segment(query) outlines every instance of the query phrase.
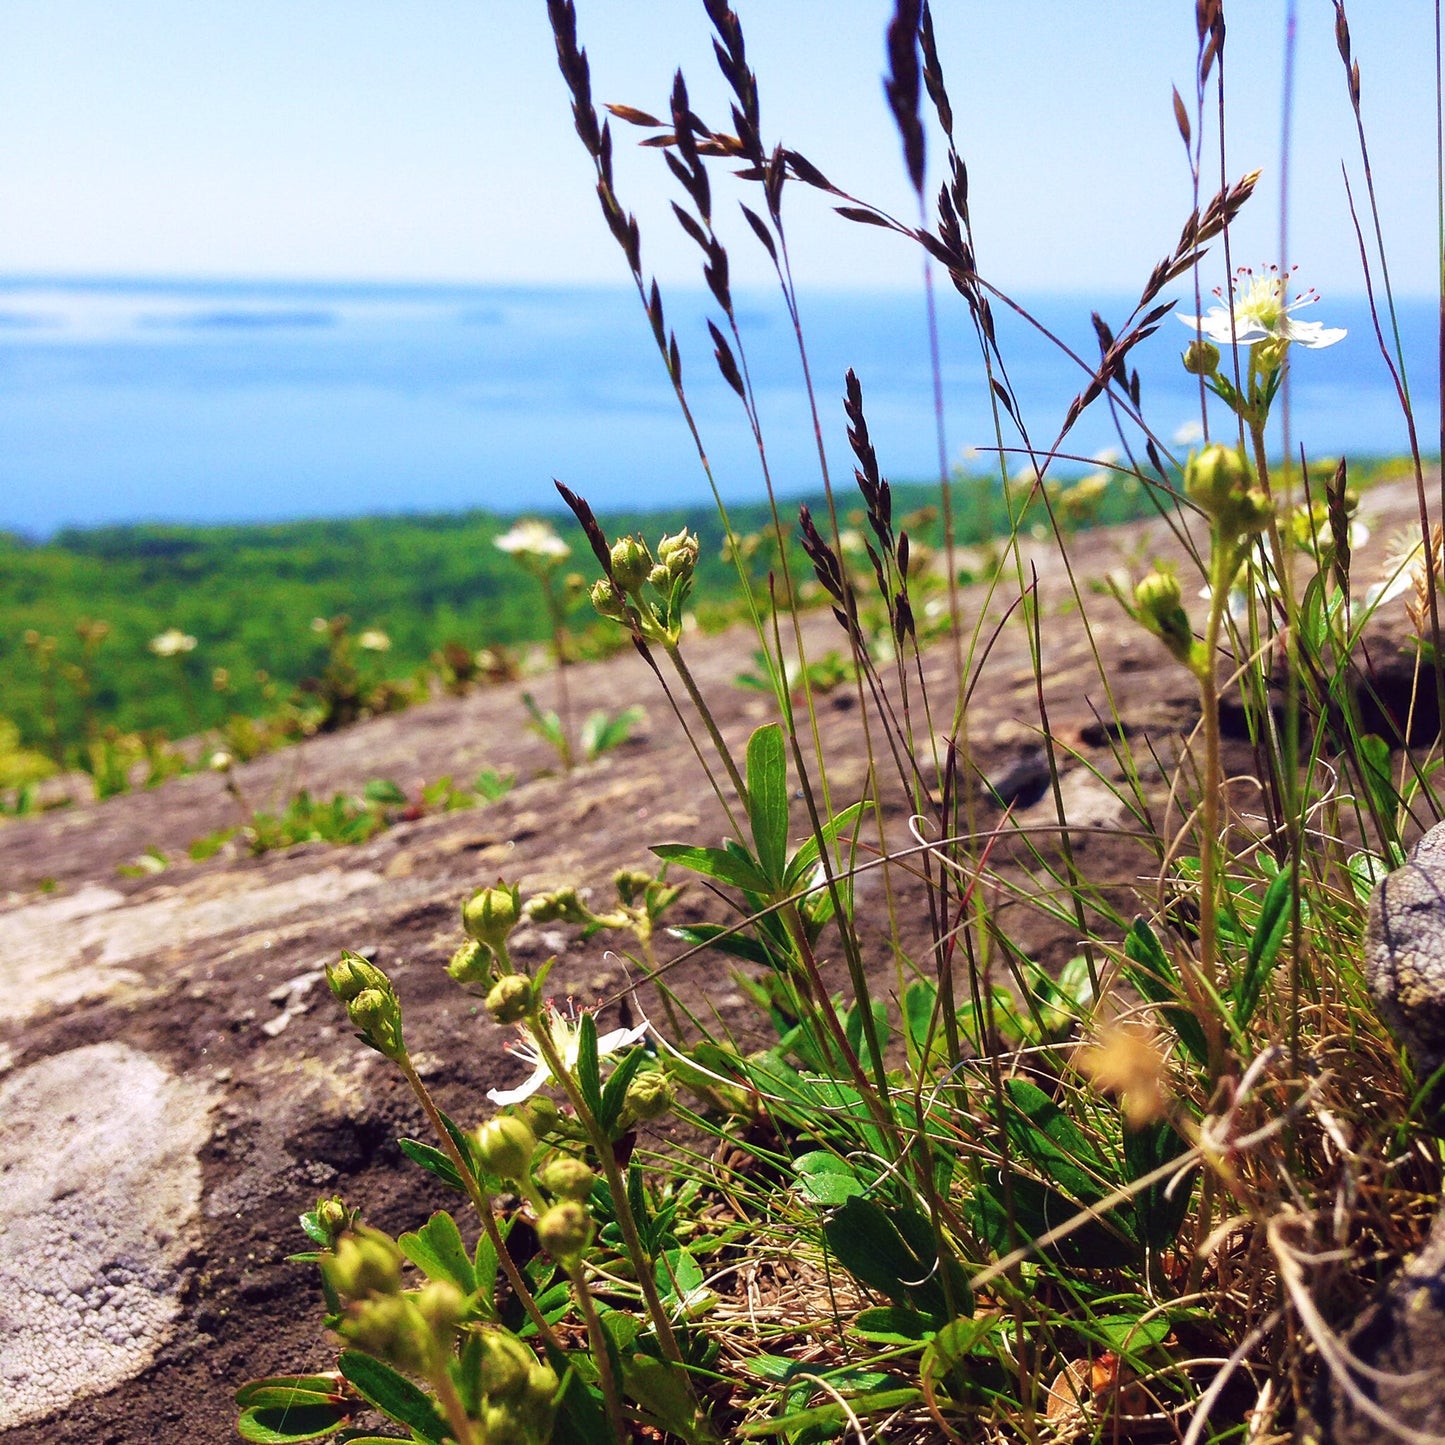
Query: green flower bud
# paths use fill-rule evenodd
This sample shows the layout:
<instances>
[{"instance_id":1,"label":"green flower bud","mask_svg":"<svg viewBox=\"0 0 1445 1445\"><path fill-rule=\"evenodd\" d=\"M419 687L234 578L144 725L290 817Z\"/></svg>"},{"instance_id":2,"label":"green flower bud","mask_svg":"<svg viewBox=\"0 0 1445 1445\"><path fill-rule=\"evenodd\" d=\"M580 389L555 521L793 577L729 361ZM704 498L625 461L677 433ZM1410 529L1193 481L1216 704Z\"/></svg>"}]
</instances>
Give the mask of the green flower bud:
<instances>
[{"instance_id":1,"label":"green flower bud","mask_svg":"<svg viewBox=\"0 0 1445 1445\"><path fill-rule=\"evenodd\" d=\"M625 602L610 580L603 578L594 583L590 592L591 601L595 610L605 618L625 623L629 620L628 610Z\"/></svg>"},{"instance_id":2,"label":"green flower bud","mask_svg":"<svg viewBox=\"0 0 1445 1445\"><path fill-rule=\"evenodd\" d=\"M555 1129L561 1118L561 1111L556 1102L544 1094L535 1094L520 1105L519 1115L529 1126L538 1139L545 1137Z\"/></svg>"},{"instance_id":3,"label":"green flower bud","mask_svg":"<svg viewBox=\"0 0 1445 1445\"><path fill-rule=\"evenodd\" d=\"M1242 454L1236 449L1216 443L1204 448L1190 457L1185 467L1183 483L1185 493L1212 517L1216 517L1249 489L1253 481L1252 473Z\"/></svg>"},{"instance_id":4,"label":"green flower bud","mask_svg":"<svg viewBox=\"0 0 1445 1445\"><path fill-rule=\"evenodd\" d=\"M489 1120L478 1129L476 1139L479 1161L484 1169L507 1180L520 1180L525 1174L537 1147L536 1137L526 1121L517 1114L504 1114Z\"/></svg>"},{"instance_id":5,"label":"green flower bud","mask_svg":"<svg viewBox=\"0 0 1445 1445\"><path fill-rule=\"evenodd\" d=\"M554 1259L560 1261L574 1260L586 1249L592 1239L593 1223L590 1214L583 1204L575 1200L563 1200L550 1207L539 1219L536 1227L538 1238L544 1250Z\"/></svg>"},{"instance_id":6,"label":"green flower bud","mask_svg":"<svg viewBox=\"0 0 1445 1445\"><path fill-rule=\"evenodd\" d=\"M662 537L658 547L658 559L666 569L670 580L680 576L690 579L695 571L699 556L699 542L695 535L685 529L678 533Z\"/></svg>"},{"instance_id":7,"label":"green flower bud","mask_svg":"<svg viewBox=\"0 0 1445 1445\"><path fill-rule=\"evenodd\" d=\"M504 948L508 936L518 923L520 916L520 892L516 885L509 887L499 882L495 887L478 889L462 906L462 920L464 929L471 938L494 950Z\"/></svg>"},{"instance_id":8,"label":"green flower bud","mask_svg":"<svg viewBox=\"0 0 1445 1445\"><path fill-rule=\"evenodd\" d=\"M635 594L647 580L654 563L646 544L640 537L623 537L613 544L610 555L612 577L617 587L625 594Z\"/></svg>"},{"instance_id":9,"label":"green flower bud","mask_svg":"<svg viewBox=\"0 0 1445 1445\"><path fill-rule=\"evenodd\" d=\"M1290 341L1283 337L1270 337L1252 344L1252 359L1256 368L1264 375L1270 375L1280 370L1286 362Z\"/></svg>"},{"instance_id":10,"label":"green flower bud","mask_svg":"<svg viewBox=\"0 0 1445 1445\"><path fill-rule=\"evenodd\" d=\"M1182 357L1184 369L1191 375L1211 377L1217 373L1220 360L1220 350L1212 341L1195 339L1185 350Z\"/></svg>"},{"instance_id":11,"label":"green flower bud","mask_svg":"<svg viewBox=\"0 0 1445 1445\"><path fill-rule=\"evenodd\" d=\"M360 1350L405 1371L423 1374L436 1354L437 1343L416 1305L414 1298L408 1295L391 1295L371 1298L353 1303L336 1326L339 1335Z\"/></svg>"},{"instance_id":12,"label":"green flower bud","mask_svg":"<svg viewBox=\"0 0 1445 1445\"><path fill-rule=\"evenodd\" d=\"M524 1393L512 1403L518 1416L536 1439L546 1439L550 1436L559 1384L555 1371L549 1366L540 1363L533 1366Z\"/></svg>"},{"instance_id":13,"label":"green flower bud","mask_svg":"<svg viewBox=\"0 0 1445 1445\"><path fill-rule=\"evenodd\" d=\"M485 1000L487 1010L498 1024L515 1024L525 1017L533 1006L534 992L532 981L524 974L510 974L504 976L493 985Z\"/></svg>"},{"instance_id":14,"label":"green flower bud","mask_svg":"<svg viewBox=\"0 0 1445 1445\"><path fill-rule=\"evenodd\" d=\"M490 1445L531 1445L531 1439L522 1415L510 1402L489 1403L483 1410L481 1415L482 1437Z\"/></svg>"},{"instance_id":15,"label":"green flower bud","mask_svg":"<svg viewBox=\"0 0 1445 1445\"><path fill-rule=\"evenodd\" d=\"M492 976L492 952L473 939L469 939L455 951L446 967L446 971L453 980L462 985L487 982Z\"/></svg>"},{"instance_id":16,"label":"green flower bud","mask_svg":"<svg viewBox=\"0 0 1445 1445\"><path fill-rule=\"evenodd\" d=\"M575 887L566 886L531 897L523 907L524 914L535 923L546 923L558 921L580 924L589 922L589 915Z\"/></svg>"},{"instance_id":17,"label":"green flower bud","mask_svg":"<svg viewBox=\"0 0 1445 1445\"><path fill-rule=\"evenodd\" d=\"M320 1266L339 1297L350 1300L368 1296L396 1294L400 1289L403 1257L395 1241L380 1231L364 1226L358 1226L340 1237L333 1253L322 1258Z\"/></svg>"},{"instance_id":18,"label":"green flower bud","mask_svg":"<svg viewBox=\"0 0 1445 1445\"><path fill-rule=\"evenodd\" d=\"M1178 579L1171 571L1156 569L1143 578L1136 587L1134 596L1138 620L1151 632L1162 640L1171 653L1181 662L1190 663L1193 646L1193 636L1188 617L1182 605L1182 591Z\"/></svg>"},{"instance_id":19,"label":"green flower bud","mask_svg":"<svg viewBox=\"0 0 1445 1445\"><path fill-rule=\"evenodd\" d=\"M430 1280L415 1296L416 1308L435 1340L440 1344L447 1345L464 1312L466 1297L458 1286L449 1280Z\"/></svg>"},{"instance_id":20,"label":"green flower bud","mask_svg":"<svg viewBox=\"0 0 1445 1445\"><path fill-rule=\"evenodd\" d=\"M630 868L623 868L614 875L614 884L622 904L630 906L640 896L644 896L648 887L654 880L653 876L641 870Z\"/></svg>"},{"instance_id":21,"label":"green flower bud","mask_svg":"<svg viewBox=\"0 0 1445 1445\"><path fill-rule=\"evenodd\" d=\"M589 1196L596 1181L596 1173L580 1159L570 1155L556 1154L551 1157L537 1174L538 1181L548 1193L558 1198L585 1201Z\"/></svg>"},{"instance_id":22,"label":"green flower bud","mask_svg":"<svg viewBox=\"0 0 1445 1445\"><path fill-rule=\"evenodd\" d=\"M672 580L672 576L664 565L659 563L652 568L648 575L648 583L661 592L666 592L670 587Z\"/></svg>"},{"instance_id":23,"label":"green flower bud","mask_svg":"<svg viewBox=\"0 0 1445 1445\"><path fill-rule=\"evenodd\" d=\"M355 1217L355 1211L349 1210L339 1196L318 1199L312 1214L316 1223L331 1239L333 1246L337 1237L351 1226Z\"/></svg>"},{"instance_id":24,"label":"green flower bud","mask_svg":"<svg viewBox=\"0 0 1445 1445\"><path fill-rule=\"evenodd\" d=\"M1218 528L1232 539L1261 532L1267 528L1272 512L1270 500L1262 488L1252 487L1232 500L1228 506L1222 509L1218 517Z\"/></svg>"},{"instance_id":25,"label":"green flower bud","mask_svg":"<svg viewBox=\"0 0 1445 1445\"><path fill-rule=\"evenodd\" d=\"M506 1329L486 1328L477 1333L480 1360L479 1373L481 1392L493 1400L516 1396L527 1390L538 1362L531 1350Z\"/></svg>"},{"instance_id":26,"label":"green flower bud","mask_svg":"<svg viewBox=\"0 0 1445 1445\"><path fill-rule=\"evenodd\" d=\"M387 992L391 991L390 982L384 973L358 954L346 951L340 960L326 966L328 983L337 999L347 1005L365 989L380 989Z\"/></svg>"},{"instance_id":27,"label":"green flower bud","mask_svg":"<svg viewBox=\"0 0 1445 1445\"><path fill-rule=\"evenodd\" d=\"M373 987L364 989L347 1004L348 1017L364 1041L388 1058L398 1061L405 1053L401 1027L401 1013L398 1001L388 985L385 990Z\"/></svg>"},{"instance_id":28,"label":"green flower bud","mask_svg":"<svg viewBox=\"0 0 1445 1445\"><path fill-rule=\"evenodd\" d=\"M663 1116L672 1106L675 1099L675 1091L671 1081L665 1074L653 1069L637 1075L627 1089L624 1104L625 1114L633 1120L651 1120Z\"/></svg>"}]
</instances>

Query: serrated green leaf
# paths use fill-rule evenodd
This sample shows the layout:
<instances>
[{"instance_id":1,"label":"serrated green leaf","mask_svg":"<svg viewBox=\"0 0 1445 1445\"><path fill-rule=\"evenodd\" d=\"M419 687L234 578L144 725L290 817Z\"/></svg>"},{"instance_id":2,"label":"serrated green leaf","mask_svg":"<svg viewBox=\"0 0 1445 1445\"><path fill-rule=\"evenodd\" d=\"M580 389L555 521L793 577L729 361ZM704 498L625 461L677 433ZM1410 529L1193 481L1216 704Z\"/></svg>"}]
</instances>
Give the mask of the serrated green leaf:
<instances>
[{"instance_id":1,"label":"serrated green leaf","mask_svg":"<svg viewBox=\"0 0 1445 1445\"><path fill-rule=\"evenodd\" d=\"M789 822L789 806L785 739L780 725L774 723L764 725L755 730L748 743L746 761L749 818L756 856L770 893L782 891L786 869Z\"/></svg>"},{"instance_id":2,"label":"serrated green leaf","mask_svg":"<svg viewBox=\"0 0 1445 1445\"><path fill-rule=\"evenodd\" d=\"M769 890L769 881L757 864L749 858L727 850L679 844L652 845L651 851L658 857L719 881L755 894L766 894Z\"/></svg>"},{"instance_id":3,"label":"serrated green leaf","mask_svg":"<svg viewBox=\"0 0 1445 1445\"><path fill-rule=\"evenodd\" d=\"M449 1437L449 1427L429 1396L392 1368L370 1356L357 1351L347 1350L340 1355L338 1365L343 1375L366 1400L392 1419L412 1430L430 1445L440 1445Z\"/></svg>"},{"instance_id":4,"label":"serrated green leaf","mask_svg":"<svg viewBox=\"0 0 1445 1445\"><path fill-rule=\"evenodd\" d=\"M406 1258L416 1265L432 1280L445 1280L455 1284L464 1294L469 1295L476 1289L476 1276L454 1219L447 1211L437 1211L419 1231L403 1234L398 1239L398 1244Z\"/></svg>"}]
</instances>

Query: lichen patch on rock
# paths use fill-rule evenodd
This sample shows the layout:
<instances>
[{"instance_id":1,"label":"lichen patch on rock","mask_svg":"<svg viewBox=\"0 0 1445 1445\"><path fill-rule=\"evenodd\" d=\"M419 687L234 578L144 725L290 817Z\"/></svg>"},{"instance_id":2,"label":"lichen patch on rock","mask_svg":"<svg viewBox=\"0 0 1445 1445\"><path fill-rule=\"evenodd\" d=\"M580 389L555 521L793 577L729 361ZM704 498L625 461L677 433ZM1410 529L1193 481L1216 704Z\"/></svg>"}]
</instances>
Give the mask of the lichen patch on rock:
<instances>
[{"instance_id":1,"label":"lichen patch on rock","mask_svg":"<svg viewBox=\"0 0 1445 1445\"><path fill-rule=\"evenodd\" d=\"M152 1058L120 1042L109 1042L71 1050L19 1070L0 1083L0 1430L44 1417L82 1396L103 1392L134 1376L150 1363L179 1311L189 1228L198 1211L202 1179L197 1154L208 1135L209 1100L199 1087L176 1077Z\"/></svg>"}]
</instances>

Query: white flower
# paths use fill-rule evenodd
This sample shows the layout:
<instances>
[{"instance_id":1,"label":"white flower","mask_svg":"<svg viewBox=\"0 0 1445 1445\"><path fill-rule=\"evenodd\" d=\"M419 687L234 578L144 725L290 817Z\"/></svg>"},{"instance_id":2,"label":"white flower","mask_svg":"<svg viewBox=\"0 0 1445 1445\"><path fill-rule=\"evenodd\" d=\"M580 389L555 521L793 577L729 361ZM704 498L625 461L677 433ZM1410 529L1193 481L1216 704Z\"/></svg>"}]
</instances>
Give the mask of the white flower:
<instances>
[{"instance_id":1,"label":"white flower","mask_svg":"<svg viewBox=\"0 0 1445 1445\"><path fill-rule=\"evenodd\" d=\"M151 639L148 646L155 655L163 657L178 656L193 651L197 645L197 639L193 636L184 633L177 628L172 627Z\"/></svg>"},{"instance_id":2,"label":"white flower","mask_svg":"<svg viewBox=\"0 0 1445 1445\"><path fill-rule=\"evenodd\" d=\"M1331 345L1346 337L1346 329L1324 327L1321 323L1297 321L1291 313L1320 299L1313 288L1287 300L1288 275L1271 266L1266 273L1257 276L1251 268L1240 267L1231 285L1234 297L1233 315L1219 288L1213 292L1223 304L1212 307L1203 317L1182 315L1177 319L1219 345L1247 344L1273 338L1315 349Z\"/></svg>"},{"instance_id":3,"label":"white flower","mask_svg":"<svg viewBox=\"0 0 1445 1445\"><path fill-rule=\"evenodd\" d=\"M532 1073L518 1088L507 1090L489 1089L486 1096L497 1105L518 1104L552 1080L551 1070L539 1047L531 1027L524 1023L518 1025L519 1038L508 1046L509 1051L533 1067ZM570 1009L565 1015L549 1002L542 1011L542 1018L555 1050L569 1075L575 1070L579 1051L580 1017ZM597 1037L597 1049L599 1060L637 1043L647 1034L650 1025L645 1021L634 1029L617 1029Z\"/></svg>"},{"instance_id":4,"label":"white flower","mask_svg":"<svg viewBox=\"0 0 1445 1445\"><path fill-rule=\"evenodd\" d=\"M522 519L493 541L495 546L506 553L548 561L565 559L572 551L547 522L533 519Z\"/></svg>"},{"instance_id":5,"label":"white flower","mask_svg":"<svg viewBox=\"0 0 1445 1445\"><path fill-rule=\"evenodd\" d=\"M364 650L382 652L389 650L392 645L391 640L385 632L378 628L370 628L361 632L357 638L357 646Z\"/></svg>"}]
</instances>

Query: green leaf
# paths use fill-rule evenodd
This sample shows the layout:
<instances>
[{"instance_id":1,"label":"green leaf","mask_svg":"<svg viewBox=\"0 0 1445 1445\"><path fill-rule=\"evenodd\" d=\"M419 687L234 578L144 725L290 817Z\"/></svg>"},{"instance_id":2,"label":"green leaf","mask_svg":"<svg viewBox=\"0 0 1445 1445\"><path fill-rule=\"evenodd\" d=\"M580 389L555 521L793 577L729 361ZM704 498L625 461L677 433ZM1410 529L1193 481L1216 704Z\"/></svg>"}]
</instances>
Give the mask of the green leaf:
<instances>
[{"instance_id":1,"label":"green leaf","mask_svg":"<svg viewBox=\"0 0 1445 1445\"><path fill-rule=\"evenodd\" d=\"M792 1161L793 1168L798 1177L800 1188L810 1203L825 1207L844 1205L848 1199L865 1192L865 1185L847 1162L826 1151L818 1150L799 1156Z\"/></svg>"},{"instance_id":2,"label":"green leaf","mask_svg":"<svg viewBox=\"0 0 1445 1445\"><path fill-rule=\"evenodd\" d=\"M369 1403L398 1423L411 1429L430 1445L440 1445L450 1437L449 1427L429 1396L389 1366L359 1351L346 1350L341 1353L338 1364L342 1374Z\"/></svg>"},{"instance_id":3,"label":"green leaf","mask_svg":"<svg viewBox=\"0 0 1445 1445\"><path fill-rule=\"evenodd\" d=\"M421 1141L401 1137L397 1142L404 1154L415 1163L434 1175L451 1188L459 1192L466 1192L462 1180L449 1156L434 1146Z\"/></svg>"},{"instance_id":4,"label":"green leaf","mask_svg":"<svg viewBox=\"0 0 1445 1445\"><path fill-rule=\"evenodd\" d=\"M799 847L789 863L785 876L785 887L790 893L803 885L820 860L821 853L819 836L815 834L806 839ZM836 843L839 836L854 824L865 804L861 801L848 807L823 824L820 830L823 845L831 849Z\"/></svg>"},{"instance_id":5,"label":"green leaf","mask_svg":"<svg viewBox=\"0 0 1445 1445\"><path fill-rule=\"evenodd\" d=\"M257 1405L245 1409L237 1420L237 1431L242 1439L261 1445L286 1445L286 1443L318 1439L335 1432L350 1418L351 1410L345 1405L304 1404L293 1406L277 1406Z\"/></svg>"},{"instance_id":6,"label":"green leaf","mask_svg":"<svg viewBox=\"0 0 1445 1445\"><path fill-rule=\"evenodd\" d=\"M1236 986L1234 1022L1238 1028L1244 1028L1255 1010L1264 985L1278 957L1291 916L1293 872L1287 868L1276 875L1267 888L1257 923L1249 945L1246 966Z\"/></svg>"},{"instance_id":7,"label":"green leaf","mask_svg":"<svg viewBox=\"0 0 1445 1445\"><path fill-rule=\"evenodd\" d=\"M925 1378L935 1375L945 1376L964 1367L968 1357L974 1354L1003 1323L1003 1317L997 1314L986 1314L975 1318L958 1318L944 1325L933 1338L924 1354L921 1372Z\"/></svg>"},{"instance_id":8,"label":"green leaf","mask_svg":"<svg viewBox=\"0 0 1445 1445\"><path fill-rule=\"evenodd\" d=\"M1388 818L1394 815L1400 804L1400 798L1395 788L1390 763L1390 749L1386 741L1376 734L1365 734L1356 739L1356 751L1362 778L1379 817Z\"/></svg>"},{"instance_id":9,"label":"green leaf","mask_svg":"<svg viewBox=\"0 0 1445 1445\"><path fill-rule=\"evenodd\" d=\"M1146 1318L1140 1318L1149 1305L1141 1299L1139 1313L1094 1316L1088 1322L1090 1332L1109 1349L1121 1354L1135 1354L1161 1345L1170 1333L1173 1323L1167 1314L1155 1313Z\"/></svg>"},{"instance_id":10,"label":"green leaf","mask_svg":"<svg viewBox=\"0 0 1445 1445\"><path fill-rule=\"evenodd\" d=\"M295 1404L335 1403L343 1399L339 1389L339 1381L335 1375L300 1375L269 1377L250 1381L238 1388L234 1396L235 1404L243 1409L254 1406L283 1407Z\"/></svg>"},{"instance_id":11,"label":"green leaf","mask_svg":"<svg viewBox=\"0 0 1445 1445\"><path fill-rule=\"evenodd\" d=\"M757 728L749 740L746 757L749 819L758 863L767 882L767 891L774 894L783 890L787 859L789 808L785 742L782 727L774 723Z\"/></svg>"},{"instance_id":12,"label":"green leaf","mask_svg":"<svg viewBox=\"0 0 1445 1445\"><path fill-rule=\"evenodd\" d=\"M870 1416L890 1414L921 1402L924 1398L921 1390L913 1387L900 1387L849 1396L846 1408L836 1401L786 1414L775 1418L744 1424L736 1429L735 1437L740 1440L751 1440L777 1435L794 1436L803 1430L821 1426L837 1426L840 1430L852 1418L866 1419Z\"/></svg>"},{"instance_id":13,"label":"green leaf","mask_svg":"<svg viewBox=\"0 0 1445 1445\"><path fill-rule=\"evenodd\" d=\"M584 1100L594 1118L600 1118L602 1111L602 1091L595 1020L592 1014L583 1012L578 1025L578 1048L575 1069L575 1076Z\"/></svg>"},{"instance_id":14,"label":"green leaf","mask_svg":"<svg viewBox=\"0 0 1445 1445\"><path fill-rule=\"evenodd\" d=\"M934 1261L921 1259L905 1241L891 1213L874 1200L859 1194L848 1199L824 1225L824 1239L840 1263L860 1282L902 1304L921 1307L936 1315L942 1315L942 1289L934 1276Z\"/></svg>"},{"instance_id":15,"label":"green leaf","mask_svg":"<svg viewBox=\"0 0 1445 1445\"><path fill-rule=\"evenodd\" d=\"M366 802L379 805L405 805L408 800L405 791L393 781L388 779L376 778L367 782L363 791L363 796Z\"/></svg>"},{"instance_id":16,"label":"green leaf","mask_svg":"<svg viewBox=\"0 0 1445 1445\"><path fill-rule=\"evenodd\" d=\"M1082 1212L1081 1206L1060 1192L1022 1174L1013 1174L1006 1192L1001 1172L995 1169L964 1206L964 1213L982 1240L999 1255L1037 1239L1061 1225L1074 1222ZM1042 1251L1046 1257L1073 1268L1114 1268L1136 1263L1139 1251L1114 1213L1105 1216L1116 1224L1111 1230L1101 1218L1087 1218L1075 1224L1068 1234ZM1012 1228L1007 1204L1012 1200Z\"/></svg>"},{"instance_id":17,"label":"green leaf","mask_svg":"<svg viewBox=\"0 0 1445 1445\"><path fill-rule=\"evenodd\" d=\"M1198 1019L1186 1008L1178 1005L1180 994L1175 982L1175 969L1146 920L1136 917L1125 940L1126 962L1124 972L1131 983L1149 1001L1161 1005L1160 1012L1176 1031L1185 1049L1199 1065L1208 1065L1208 1047Z\"/></svg>"},{"instance_id":18,"label":"green leaf","mask_svg":"<svg viewBox=\"0 0 1445 1445\"><path fill-rule=\"evenodd\" d=\"M704 1273L696 1258L688 1249L678 1248L665 1250L654 1266L656 1282L666 1302L674 1304L686 1313L694 1311L714 1297L706 1288Z\"/></svg>"},{"instance_id":19,"label":"green leaf","mask_svg":"<svg viewBox=\"0 0 1445 1445\"><path fill-rule=\"evenodd\" d=\"M903 1009L906 1037L911 1055L921 1060L925 1046L929 1042L931 1029L935 1046L942 1029L934 1023L937 994L937 986L927 980L916 980L908 985L904 994Z\"/></svg>"},{"instance_id":20,"label":"green leaf","mask_svg":"<svg viewBox=\"0 0 1445 1445\"><path fill-rule=\"evenodd\" d=\"M691 946L708 946L722 953L762 967L774 967L774 961L766 948L755 939L726 926L717 924L697 924L670 927L667 931L673 937Z\"/></svg>"},{"instance_id":21,"label":"green leaf","mask_svg":"<svg viewBox=\"0 0 1445 1445\"><path fill-rule=\"evenodd\" d=\"M1096 1176L1106 1168L1104 1161L1081 1130L1037 1085L1024 1078L1013 1078L1004 1082L1009 1108L1005 1110L1004 1123L1015 1149L1043 1175L1080 1202L1091 1202L1109 1191Z\"/></svg>"},{"instance_id":22,"label":"green leaf","mask_svg":"<svg viewBox=\"0 0 1445 1445\"><path fill-rule=\"evenodd\" d=\"M1132 1212L1135 1235L1151 1249L1162 1249L1175 1241L1188 1209L1192 1194L1192 1183L1186 1178L1179 1180L1166 1195L1169 1179L1161 1180L1136 1193L1124 1209ZM1132 1183L1184 1153L1188 1147L1187 1141L1166 1120L1138 1129L1125 1127L1123 1139L1127 1181Z\"/></svg>"},{"instance_id":23,"label":"green leaf","mask_svg":"<svg viewBox=\"0 0 1445 1445\"><path fill-rule=\"evenodd\" d=\"M661 844L650 847L653 853L668 862L674 862L699 874L753 893L766 894L771 890L768 878L751 858L722 849L701 847L681 844Z\"/></svg>"},{"instance_id":24,"label":"green leaf","mask_svg":"<svg viewBox=\"0 0 1445 1445\"><path fill-rule=\"evenodd\" d=\"M610 1438L611 1432L600 1393L583 1380L576 1367L575 1357L547 1347L548 1361L562 1383L551 1439L553 1445L595 1445Z\"/></svg>"},{"instance_id":25,"label":"green leaf","mask_svg":"<svg viewBox=\"0 0 1445 1445\"><path fill-rule=\"evenodd\" d=\"M604 1132L611 1135L621 1115L628 1087L648 1056L646 1050L639 1046L634 1046L615 1068L602 1092L600 1104L596 1114L597 1120Z\"/></svg>"},{"instance_id":26,"label":"green leaf","mask_svg":"<svg viewBox=\"0 0 1445 1445\"><path fill-rule=\"evenodd\" d=\"M889 1344L916 1343L930 1338L938 1328L936 1318L899 1305L867 1309L858 1314L848 1326L849 1333L872 1343Z\"/></svg>"},{"instance_id":27,"label":"green leaf","mask_svg":"<svg viewBox=\"0 0 1445 1445\"><path fill-rule=\"evenodd\" d=\"M398 1244L406 1258L419 1267L429 1280L445 1280L454 1284L466 1295L473 1293L477 1286L476 1276L454 1219L447 1211L437 1211L419 1231L399 1235Z\"/></svg>"},{"instance_id":28,"label":"green leaf","mask_svg":"<svg viewBox=\"0 0 1445 1445\"><path fill-rule=\"evenodd\" d=\"M696 1409L686 1371L671 1363L636 1351L622 1358L623 1380L628 1393L668 1432L685 1441L701 1439L696 1422Z\"/></svg>"}]
</instances>

